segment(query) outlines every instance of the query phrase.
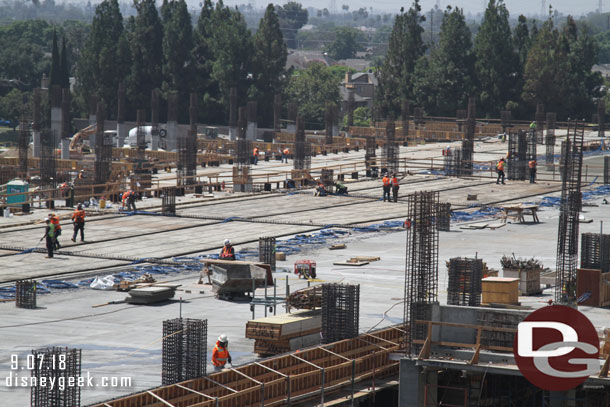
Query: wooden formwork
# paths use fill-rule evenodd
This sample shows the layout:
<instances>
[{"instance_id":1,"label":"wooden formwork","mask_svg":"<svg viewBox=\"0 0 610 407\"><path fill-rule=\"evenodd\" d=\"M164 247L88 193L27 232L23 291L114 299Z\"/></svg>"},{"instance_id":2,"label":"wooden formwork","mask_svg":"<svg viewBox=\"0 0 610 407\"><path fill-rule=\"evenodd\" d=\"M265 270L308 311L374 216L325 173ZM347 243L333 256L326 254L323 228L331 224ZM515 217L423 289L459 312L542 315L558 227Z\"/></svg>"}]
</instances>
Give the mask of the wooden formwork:
<instances>
[{"instance_id":1,"label":"wooden formwork","mask_svg":"<svg viewBox=\"0 0 610 407\"><path fill-rule=\"evenodd\" d=\"M396 327L385 329L365 334L358 337L279 356L214 373L208 376L154 389L98 404L93 407L221 407L276 406L293 405L304 400L319 399L323 402L325 395L357 382L373 378L382 378L398 374L398 361L390 360L389 354L398 350L404 331Z\"/></svg>"}]
</instances>

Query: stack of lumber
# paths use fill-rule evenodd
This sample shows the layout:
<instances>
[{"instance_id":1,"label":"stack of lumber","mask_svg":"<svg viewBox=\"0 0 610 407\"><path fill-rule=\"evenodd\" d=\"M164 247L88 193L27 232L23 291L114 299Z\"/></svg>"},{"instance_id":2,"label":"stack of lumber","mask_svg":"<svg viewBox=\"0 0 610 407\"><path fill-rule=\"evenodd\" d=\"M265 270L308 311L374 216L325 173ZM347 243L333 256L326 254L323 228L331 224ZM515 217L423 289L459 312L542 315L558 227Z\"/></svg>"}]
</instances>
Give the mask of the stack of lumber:
<instances>
[{"instance_id":1,"label":"stack of lumber","mask_svg":"<svg viewBox=\"0 0 610 407\"><path fill-rule=\"evenodd\" d=\"M252 320L247 322L246 327L246 338L255 339L254 352L262 356L268 356L295 350L318 344L320 343L321 315L320 311L299 311L294 313L274 316Z\"/></svg>"},{"instance_id":2,"label":"stack of lumber","mask_svg":"<svg viewBox=\"0 0 610 407\"><path fill-rule=\"evenodd\" d=\"M290 294L287 301L288 308L305 309L312 309L321 308L322 304L322 285L318 285L316 286L312 286L298 290Z\"/></svg>"}]
</instances>

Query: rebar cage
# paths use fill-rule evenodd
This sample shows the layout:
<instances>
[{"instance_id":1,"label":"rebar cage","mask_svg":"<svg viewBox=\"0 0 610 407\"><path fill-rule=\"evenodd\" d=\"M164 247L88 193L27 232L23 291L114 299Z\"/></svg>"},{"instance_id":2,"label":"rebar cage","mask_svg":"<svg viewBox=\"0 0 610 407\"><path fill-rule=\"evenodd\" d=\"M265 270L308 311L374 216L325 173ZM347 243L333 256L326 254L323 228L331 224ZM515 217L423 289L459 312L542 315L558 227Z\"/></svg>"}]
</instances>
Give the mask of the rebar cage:
<instances>
[{"instance_id":1,"label":"rebar cage","mask_svg":"<svg viewBox=\"0 0 610 407\"><path fill-rule=\"evenodd\" d=\"M338 284L324 284L322 288L322 343L330 343L358 336L359 322L360 285Z\"/></svg>"},{"instance_id":2,"label":"rebar cage","mask_svg":"<svg viewBox=\"0 0 610 407\"><path fill-rule=\"evenodd\" d=\"M167 385L199 377L205 376L207 367L207 320L178 318L164 321L163 322L162 367L162 384Z\"/></svg>"},{"instance_id":3,"label":"rebar cage","mask_svg":"<svg viewBox=\"0 0 610 407\"><path fill-rule=\"evenodd\" d=\"M72 348L53 347L51 348L36 350L32 350L32 355L34 363L33 369L31 369L31 376L36 378L38 385L31 387L31 407L80 407L80 386L68 386L70 380L77 382L81 374L81 350ZM65 382L66 386L58 386L40 385L41 379L49 383L52 381L56 383Z\"/></svg>"}]
</instances>

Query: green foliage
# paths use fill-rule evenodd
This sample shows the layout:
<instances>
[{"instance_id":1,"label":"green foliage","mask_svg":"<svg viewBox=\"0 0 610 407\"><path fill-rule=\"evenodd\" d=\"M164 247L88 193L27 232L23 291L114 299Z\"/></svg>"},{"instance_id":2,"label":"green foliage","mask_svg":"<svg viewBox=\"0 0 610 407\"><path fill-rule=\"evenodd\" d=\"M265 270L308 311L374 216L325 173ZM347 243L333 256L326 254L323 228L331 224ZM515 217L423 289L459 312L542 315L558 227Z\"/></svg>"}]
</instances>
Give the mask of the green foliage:
<instances>
[{"instance_id":1,"label":"green foliage","mask_svg":"<svg viewBox=\"0 0 610 407\"><path fill-rule=\"evenodd\" d=\"M88 96L95 95L106 102L106 113L108 118L113 118L117 111L116 96L119 83L125 80L130 68L130 56L124 30L122 17L117 0L105 0L97 6L91 27L91 31L77 64L77 90L79 102L82 110L86 110Z\"/></svg>"},{"instance_id":2,"label":"green foliage","mask_svg":"<svg viewBox=\"0 0 610 407\"><path fill-rule=\"evenodd\" d=\"M466 24L463 12L459 7L452 10L449 6L443 16L438 46L431 53L429 59L421 58L415 69L415 82L414 89L415 99L420 106L424 107L425 111L444 116L453 116L457 109L467 105L468 97L472 94L474 87L474 62L472 52L472 43L470 31Z\"/></svg>"},{"instance_id":3,"label":"green foliage","mask_svg":"<svg viewBox=\"0 0 610 407\"><path fill-rule=\"evenodd\" d=\"M606 64L610 63L610 31L605 31L594 36L594 40L598 43L599 49L598 63L602 64Z\"/></svg>"},{"instance_id":4,"label":"green foliage","mask_svg":"<svg viewBox=\"0 0 610 407\"><path fill-rule=\"evenodd\" d=\"M515 28L513 34L513 44L517 53L519 60L520 67L524 67L526 62L527 56L533 39L530 36L526 18L523 14L518 17L518 24Z\"/></svg>"},{"instance_id":5,"label":"green foliage","mask_svg":"<svg viewBox=\"0 0 610 407\"><path fill-rule=\"evenodd\" d=\"M290 1L284 5L277 7L277 12L280 22L281 29L287 45L290 48L297 48L296 37L298 30L306 24L308 20L308 13L307 9L303 9L302 5L298 2Z\"/></svg>"},{"instance_id":6,"label":"green foliage","mask_svg":"<svg viewBox=\"0 0 610 407\"><path fill-rule=\"evenodd\" d=\"M357 127L369 127L371 124L371 114L370 109L362 106L355 109L353 115L353 125ZM348 121L348 115L346 114L343 119L343 127L347 129Z\"/></svg>"},{"instance_id":7,"label":"green foliage","mask_svg":"<svg viewBox=\"0 0 610 407\"><path fill-rule=\"evenodd\" d=\"M352 58L356 57L356 52L362 48L358 45L359 33L356 29L348 27L339 27L335 29L335 40L325 48L325 50L331 58L336 60Z\"/></svg>"},{"instance_id":8,"label":"green foliage","mask_svg":"<svg viewBox=\"0 0 610 407\"><path fill-rule=\"evenodd\" d=\"M4 96L0 97L0 119L5 120L10 120L16 127L21 117L22 113L24 98L28 93L21 91L17 89L13 89Z\"/></svg>"},{"instance_id":9,"label":"green foliage","mask_svg":"<svg viewBox=\"0 0 610 407\"><path fill-rule=\"evenodd\" d=\"M323 128L326 103L334 103L339 104L339 88L340 80L335 76L331 72L324 64L315 62L309 65L307 69L293 72L291 76L286 90L289 100L298 104L299 108L299 112L304 118L308 127Z\"/></svg>"},{"instance_id":10,"label":"green foliage","mask_svg":"<svg viewBox=\"0 0 610 407\"><path fill-rule=\"evenodd\" d=\"M211 80L211 75L213 62L212 45L213 41L212 22L212 16L214 12L214 7L211 0L205 0L200 13L196 28L193 34L194 47L192 54L195 74L193 80L194 89L201 95L205 109L200 109L201 119L208 122L212 122L217 121L223 110L219 110L219 105L218 100L220 96L217 83Z\"/></svg>"},{"instance_id":11,"label":"green foliage","mask_svg":"<svg viewBox=\"0 0 610 407\"><path fill-rule=\"evenodd\" d=\"M188 98L188 94L191 90L191 83L193 75L192 64L192 57L193 41L191 20L185 0L164 0L161 10L163 18L163 39L162 43L163 55L163 73L164 79L162 87L164 91L178 91L184 108L178 110L182 115L182 120L186 120L188 109L185 103Z\"/></svg>"},{"instance_id":12,"label":"green foliage","mask_svg":"<svg viewBox=\"0 0 610 407\"><path fill-rule=\"evenodd\" d=\"M499 117L499 112L504 109L506 103L517 97L515 86L515 80L518 74L518 60L512 44L511 33L508 21L509 14L502 0L490 0L480 28L474 42L474 49L476 57L475 68L480 90L480 103L477 109L478 114L490 117Z\"/></svg>"},{"instance_id":13,"label":"green foliage","mask_svg":"<svg viewBox=\"0 0 610 407\"><path fill-rule=\"evenodd\" d=\"M406 13L402 8L400 14L396 16L389 42L388 50L385 60L378 73L379 86L376 92L383 117L397 117L400 113L401 100L414 100L413 85L413 75L417 61L424 53L426 49L422 39L423 28L420 24L425 21L425 17L421 15L421 8L419 0L415 0L412 6Z\"/></svg>"},{"instance_id":14,"label":"green foliage","mask_svg":"<svg viewBox=\"0 0 610 407\"><path fill-rule=\"evenodd\" d=\"M162 83L163 45L163 26L156 8L155 0L134 0L134 5L137 11L137 15L131 25L132 30L129 34L129 42L132 59L131 69L127 86L127 92L133 115L133 111L137 109L145 109L150 107L150 99L152 90L158 87Z\"/></svg>"},{"instance_id":15,"label":"green foliage","mask_svg":"<svg viewBox=\"0 0 610 407\"><path fill-rule=\"evenodd\" d=\"M258 112L260 122L264 126L272 124L273 118L273 105L274 95L281 92L283 84L282 79L285 69L287 54L287 50L282 35L278 18L273 4L269 4L263 17L260 22L259 27L254 37L253 74L254 88L252 93L256 93L256 98L259 107Z\"/></svg>"}]
</instances>

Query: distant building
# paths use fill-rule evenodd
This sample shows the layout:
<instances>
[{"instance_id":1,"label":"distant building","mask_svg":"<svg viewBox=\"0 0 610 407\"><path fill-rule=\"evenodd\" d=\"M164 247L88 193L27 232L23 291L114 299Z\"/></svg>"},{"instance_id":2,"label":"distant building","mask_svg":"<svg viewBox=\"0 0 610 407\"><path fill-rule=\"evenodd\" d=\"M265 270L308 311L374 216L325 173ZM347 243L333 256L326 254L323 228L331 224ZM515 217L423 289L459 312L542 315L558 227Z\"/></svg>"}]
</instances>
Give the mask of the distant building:
<instances>
[{"instance_id":1,"label":"distant building","mask_svg":"<svg viewBox=\"0 0 610 407\"><path fill-rule=\"evenodd\" d=\"M329 67L328 57L321 51L297 50L289 50L285 67L287 69L291 68L300 69L304 69L310 64L314 62L318 62L323 64Z\"/></svg>"},{"instance_id":2,"label":"distant building","mask_svg":"<svg viewBox=\"0 0 610 407\"><path fill-rule=\"evenodd\" d=\"M375 88L378 83L377 79L372 72L360 72L349 75L351 73L346 73L345 77L340 86L341 109L344 114L347 112L347 107L350 90L354 92L354 109L358 107L366 107L372 110L375 91Z\"/></svg>"}]
</instances>

